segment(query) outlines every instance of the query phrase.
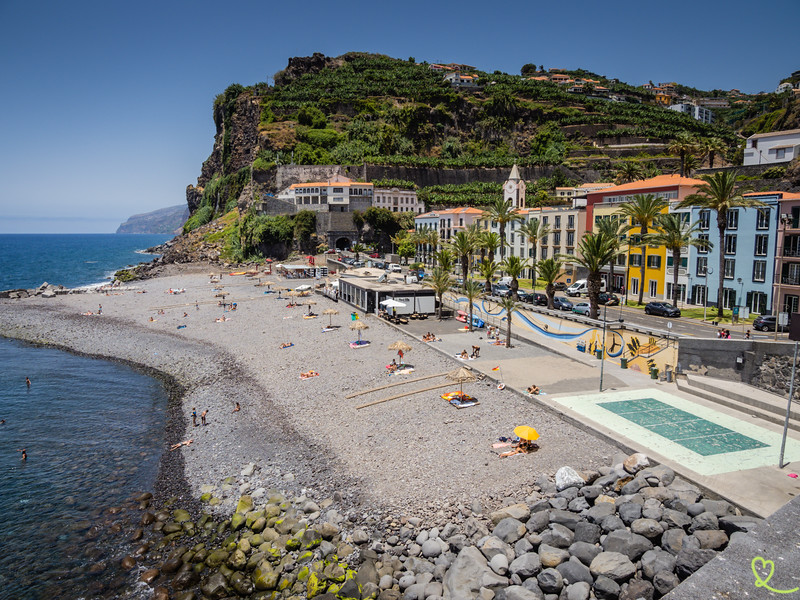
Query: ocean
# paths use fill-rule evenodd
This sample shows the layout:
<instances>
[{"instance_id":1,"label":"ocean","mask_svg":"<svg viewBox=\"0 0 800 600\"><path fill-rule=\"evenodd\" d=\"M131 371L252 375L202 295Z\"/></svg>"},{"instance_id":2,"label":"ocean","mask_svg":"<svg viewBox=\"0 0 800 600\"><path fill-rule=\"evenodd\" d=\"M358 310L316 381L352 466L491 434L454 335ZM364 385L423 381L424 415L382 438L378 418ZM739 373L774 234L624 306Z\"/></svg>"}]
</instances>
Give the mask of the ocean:
<instances>
[{"instance_id":1,"label":"ocean","mask_svg":"<svg viewBox=\"0 0 800 600\"><path fill-rule=\"evenodd\" d=\"M161 381L125 365L35 346L0 337L0 420L6 420L0 426L0 520L3 524L3 551L0 555L0 599L91 598L119 598L130 582L123 578L111 578L96 570L118 559L119 541L104 534L95 536L91 526L106 521L101 529L108 530L108 507L118 506L137 492L152 490L162 450L168 395ZM0 253L5 258L0 274L0 289L31 288L46 282L74 287L103 283L113 271L154 257L135 252L165 241L169 236L110 235L0 235ZM24 447L28 460L20 459Z\"/></svg>"}]
</instances>

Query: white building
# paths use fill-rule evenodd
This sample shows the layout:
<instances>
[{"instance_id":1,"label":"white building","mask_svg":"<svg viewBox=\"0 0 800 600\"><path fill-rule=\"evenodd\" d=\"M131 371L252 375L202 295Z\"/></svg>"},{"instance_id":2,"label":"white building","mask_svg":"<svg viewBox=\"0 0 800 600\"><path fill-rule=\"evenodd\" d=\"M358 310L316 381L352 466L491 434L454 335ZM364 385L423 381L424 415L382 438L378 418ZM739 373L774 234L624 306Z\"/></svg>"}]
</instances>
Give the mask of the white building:
<instances>
[{"instance_id":1,"label":"white building","mask_svg":"<svg viewBox=\"0 0 800 600\"><path fill-rule=\"evenodd\" d=\"M713 112L707 108L689 103L679 103L668 106L670 110L674 110L678 112L682 112L691 115L696 120L709 124L713 123L714 119Z\"/></svg>"},{"instance_id":2,"label":"white building","mask_svg":"<svg viewBox=\"0 0 800 600\"><path fill-rule=\"evenodd\" d=\"M800 129L790 130L751 135L747 140L744 155L743 165L757 165L789 162L800 155Z\"/></svg>"},{"instance_id":3,"label":"white building","mask_svg":"<svg viewBox=\"0 0 800 600\"><path fill-rule=\"evenodd\" d=\"M477 75L468 75L457 72L451 72L444 75L444 80L451 84L453 87L466 88L478 88L478 79Z\"/></svg>"},{"instance_id":4,"label":"white building","mask_svg":"<svg viewBox=\"0 0 800 600\"><path fill-rule=\"evenodd\" d=\"M791 82L785 82L780 84L779 84L776 89L775 93L779 94L784 92L787 91L791 91L793 90L793 86Z\"/></svg>"},{"instance_id":5,"label":"white building","mask_svg":"<svg viewBox=\"0 0 800 600\"><path fill-rule=\"evenodd\" d=\"M470 207L459 207L457 208L445 209L421 214L415 217L415 230L419 231L426 228L435 230L439 233L440 239L444 242L449 241L454 235L460 231L464 231L478 219L482 215L484 211Z\"/></svg>"},{"instance_id":6,"label":"white building","mask_svg":"<svg viewBox=\"0 0 800 600\"><path fill-rule=\"evenodd\" d=\"M297 206L299 210L303 209L320 211L345 212L355 209L363 210L372 204L374 185L370 183L356 182L348 178L338 175L325 182L295 183L278 195L278 199L291 202Z\"/></svg>"},{"instance_id":7,"label":"white building","mask_svg":"<svg viewBox=\"0 0 800 600\"><path fill-rule=\"evenodd\" d=\"M419 201L415 190L401 190L398 188L375 188L373 196L373 206L380 208L385 208L393 212L411 212L415 214L422 214L425 208L424 203Z\"/></svg>"}]
</instances>

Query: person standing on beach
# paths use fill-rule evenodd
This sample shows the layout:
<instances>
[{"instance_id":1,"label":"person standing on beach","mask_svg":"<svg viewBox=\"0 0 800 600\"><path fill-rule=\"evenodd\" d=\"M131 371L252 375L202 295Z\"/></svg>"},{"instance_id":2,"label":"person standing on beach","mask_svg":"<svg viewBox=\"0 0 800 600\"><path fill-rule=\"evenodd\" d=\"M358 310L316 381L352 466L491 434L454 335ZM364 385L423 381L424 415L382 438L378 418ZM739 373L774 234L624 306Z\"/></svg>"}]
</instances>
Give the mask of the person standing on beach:
<instances>
[{"instance_id":1,"label":"person standing on beach","mask_svg":"<svg viewBox=\"0 0 800 600\"><path fill-rule=\"evenodd\" d=\"M193 407L192 412L192 417L193 427L196 427L197 425L197 415L196 408Z\"/></svg>"},{"instance_id":2,"label":"person standing on beach","mask_svg":"<svg viewBox=\"0 0 800 600\"><path fill-rule=\"evenodd\" d=\"M26 385L29 389L31 386L31 380L26 375Z\"/></svg>"},{"instance_id":3,"label":"person standing on beach","mask_svg":"<svg viewBox=\"0 0 800 600\"><path fill-rule=\"evenodd\" d=\"M199 303L196 299L195 307L198 312L199 310Z\"/></svg>"},{"instance_id":4,"label":"person standing on beach","mask_svg":"<svg viewBox=\"0 0 800 600\"><path fill-rule=\"evenodd\" d=\"M102 313L102 304L99 304L98 313L96 314L101 315Z\"/></svg>"},{"instance_id":5,"label":"person standing on beach","mask_svg":"<svg viewBox=\"0 0 800 600\"><path fill-rule=\"evenodd\" d=\"M208 412L208 411L206 408L201 414L201 423L203 426L207 425L206 420L206 416Z\"/></svg>"}]
</instances>

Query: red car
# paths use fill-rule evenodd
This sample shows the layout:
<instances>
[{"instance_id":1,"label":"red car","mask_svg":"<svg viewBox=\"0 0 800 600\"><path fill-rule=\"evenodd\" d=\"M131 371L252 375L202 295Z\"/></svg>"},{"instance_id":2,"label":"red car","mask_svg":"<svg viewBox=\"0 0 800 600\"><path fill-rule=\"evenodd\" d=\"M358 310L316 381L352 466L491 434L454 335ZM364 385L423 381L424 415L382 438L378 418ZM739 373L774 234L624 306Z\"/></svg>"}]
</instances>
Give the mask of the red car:
<instances>
[{"instance_id":1,"label":"red car","mask_svg":"<svg viewBox=\"0 0 800 600\"><path fill-rule=\"evenodd\" d=\"M380 253L376 252L369 254L369 258L374 258L372 259L379 258L380 258Z\"/></svg>"}]
</instances>

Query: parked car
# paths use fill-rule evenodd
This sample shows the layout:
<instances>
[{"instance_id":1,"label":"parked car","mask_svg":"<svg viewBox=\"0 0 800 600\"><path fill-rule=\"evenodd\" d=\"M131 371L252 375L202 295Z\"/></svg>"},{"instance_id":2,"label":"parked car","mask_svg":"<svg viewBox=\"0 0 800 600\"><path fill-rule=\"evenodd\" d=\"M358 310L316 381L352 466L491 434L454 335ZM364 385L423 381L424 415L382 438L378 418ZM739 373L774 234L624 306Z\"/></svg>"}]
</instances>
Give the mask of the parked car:
<instances>
[{"instance_id":1,"label":"parked car","mask_svg":"<svg viewBox=\"0 0 800 600\"><path fill-rule=\"evenodd\" d=\"M506 285L496 284L492 286L492 294L495 296L504 297L510 295L510 288Z\"/></svg>"},{"instance_id":2,"label":"parked car","mask_svg":"<svg viewBox=\"0 0 800 600\"><path fill-rule=\"evenodd\" d=\"M376 252L374 252L369 254L369 258L378 258L380 257L380 253Z\"/></svg>"},{"instance_id":3,"label":"parked car","mask_svg":"<svg viewBox=\"0 0 800 600\"><path fill-rule=\"evenodd\" d=\"M534 304L534 298L532 292L526 291L518 288L517 295L520 302Z\"/></svg>"},{"instance_id":4,"label":"parked car","mask_svg":"<svg viewBox=\"0 0 800 600\"><path fill-rule=\"evenodd\" d=\"M567 288L567 284L563 282L555 282L553 285L555 290L558 291L565 291Z\"/></svg>"},{"instance_id":5,"label":"parked car","mask_svg":"<svg viewBox=\"0 0 800 600\"><path fill-rule=\"evenodd\" d=\"M335 254L339 251L337 249L333 248L326 250L324 254Z\"/></svg>"},{"instance_id":6,"label":"parked car","mask_svg":"<svg viewBox=\"0 0 800 600\"><path fill-rule=\"evenodd\" d=\"M562 297L554 297L553 308L557 310L572 311L574 305L571 301L566 298Z\"/></svg>"},{"instance_id":7,"label":"parked car","mask_svg":"<svg viewBox=\"0 0 800 600\"><path fill-rule=\"evenodd\" d=\"M572 311L574 313L583 315L588 317L590 310L590 304L587 302L579 302L573 306Z\"/></svg>"},{"instance_id":8,"label":"parked car","mask_svg":"<svg viewBox=\"0 0 800 600\"><path fill-rule=\"evenodd\" d=\"M582 279L575 282L568 287L565 292L568 296L573 297L589 293L588 292L588 282L586 279ZM606 290L605 280L601 279L600 284L600 292L605 292Z\"/></svg>"},{"instance_id":9,"label":"parked car","mask_svg":"<svg viewBox=\"0 0 800 600\"><path fill-rule=\"evenodd\" d=\"M619 297L614 294L605 293L601 293L598 298L598 302L600 305L615 306L619 305L620 303Z\"/></svg>"},{"instance_id":10,"label":"parked car","mask_svg":"<svg viewBox=\"0 0 800 600\"><path fill-rule=\"evenodd\" d=\"M681 317L681 311L676 307L667 302L651 302L645 305L645 314L652 315L656 315L668 317Z\"/></svg>"},{"instance_id":11,"label":"parked car","mask_svg":"<svg viewBox=\"0 0 800 600\"><path fill-rule=\"evenodd\" d=\"M760 315L753 322L753 329L765 332L771 331L774 332L776 327L776 317L773 315ZM788 331L788 324L785 326L778 326L779 331Z\"/></svg>"},{"instance_id":12,"label":"parked car","mask_svg":"<svg viewBox=\"0 0 800 600\"><path fill-rule=\"evenodd\" d=\"M388 265L388 268L389 272L396 273L401 273L402 269L401 265L394 263Z\"/></svg>"},{"instance_id":13,"label":"parked car","mask_svg":"<svg viewBox=\"0 0 800 600\"><path fill-rule=\"evenodd\" d=\"M531 293L532 299L532 303L538 306L547 306L548 300L546 294L542 293Z\"/></svg>"}]
</instances>

